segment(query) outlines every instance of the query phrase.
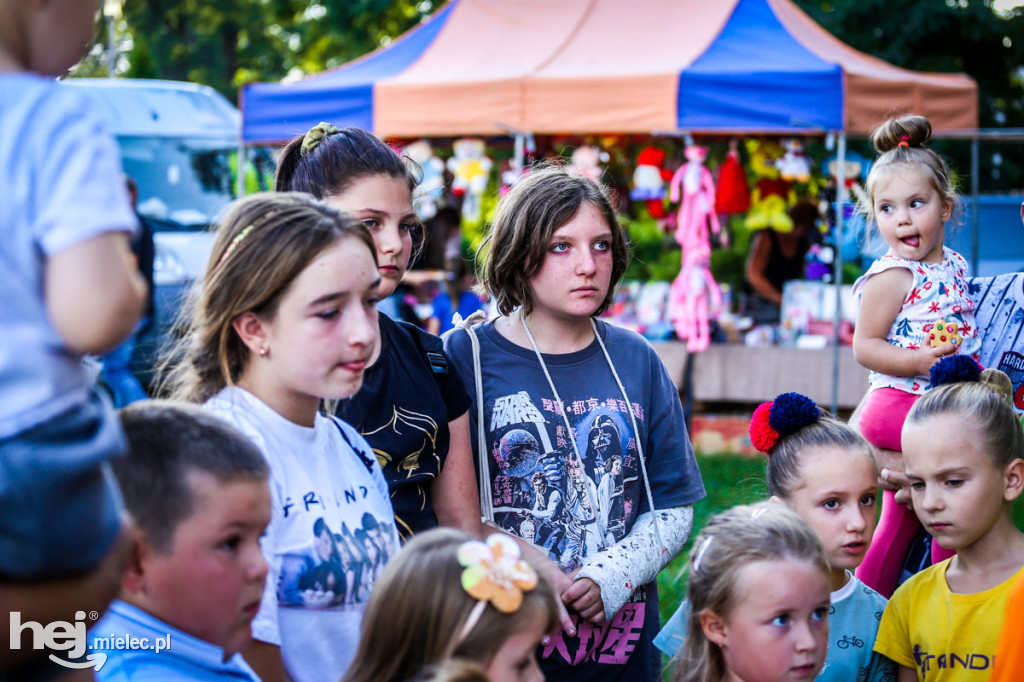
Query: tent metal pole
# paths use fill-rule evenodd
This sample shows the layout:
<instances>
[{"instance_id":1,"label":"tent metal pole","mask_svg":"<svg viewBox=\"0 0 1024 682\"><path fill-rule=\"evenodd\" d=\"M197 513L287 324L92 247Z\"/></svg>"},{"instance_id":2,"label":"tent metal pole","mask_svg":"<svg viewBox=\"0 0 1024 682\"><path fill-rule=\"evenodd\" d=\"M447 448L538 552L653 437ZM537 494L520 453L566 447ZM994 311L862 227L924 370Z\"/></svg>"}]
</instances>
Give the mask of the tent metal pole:
<instances>
[{"instance_id":1,"label":"tent metal pole","mask_svg":"<svg viewBox=\"0 0 1024 682\"><path fill-rule=\"evenodd\" d=\"M840 324L842 319L841 296L842 291L843 259L842 247L844 228L844 213L847 197L845 169L847 137L845 131L841 131L838 138L837 163L836 222L835 233L834 288L835 303L834 322L832 345L833 356L832 361L832 387L830 408L833 415L838 413L840 331Z\"/></svg>"},{"instance_id":2,"label":"tent metal pole","mask_svg":"<svg viewBox=\"0 0 1024 682\"><path fill-rule=\"evenodd\" d=\"M980 141L975 136L971 141L971 268L971 272L974 276L978 276L979 258L979 152Z\"/></svg>"},{"instance_id":3,"label":"tent metal pole","mask_svg":"<svg viewBox=\"0 0 1024 682\"><path fill-rule=\"evenodd\" d=\"M240 136L238 145L236 177L236 198L242 198L245 194L245 174L246 154L247 148Z\"/></svg>"}]
</instances>

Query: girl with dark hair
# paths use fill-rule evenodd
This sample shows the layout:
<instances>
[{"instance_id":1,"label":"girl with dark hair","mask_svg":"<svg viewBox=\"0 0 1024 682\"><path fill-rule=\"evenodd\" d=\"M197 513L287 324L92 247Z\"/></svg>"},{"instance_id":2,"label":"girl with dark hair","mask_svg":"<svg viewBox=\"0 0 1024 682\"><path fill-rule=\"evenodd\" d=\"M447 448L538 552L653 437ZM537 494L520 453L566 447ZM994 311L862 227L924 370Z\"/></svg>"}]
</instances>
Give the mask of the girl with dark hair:
<instances>
[{"instance_id":1,"label":"girl with dark hair","mask_svg":"<svg viewBox=\"0 0 1024 682\"><path fill-rule=\"evenodd\" d=\"M339 403L336 414L355 427L370 443L389 483L396 522L404 541L420 531L442 525L457 527L479 535L480 519L469 440L468 412L469 402L461 378L437 338L410 324L380 314L378 337L373 346L360 392ZM381 278L377 293L382 300L392 295L401 281L413 251L419 248L423 229L413 210L413 191L418 182L401 156L373 135L357 128L338 129L324 122L285 146L275 179L278 191L303 191L346 213L365 226L372 237Z\"/></svg>"}]
</instances>

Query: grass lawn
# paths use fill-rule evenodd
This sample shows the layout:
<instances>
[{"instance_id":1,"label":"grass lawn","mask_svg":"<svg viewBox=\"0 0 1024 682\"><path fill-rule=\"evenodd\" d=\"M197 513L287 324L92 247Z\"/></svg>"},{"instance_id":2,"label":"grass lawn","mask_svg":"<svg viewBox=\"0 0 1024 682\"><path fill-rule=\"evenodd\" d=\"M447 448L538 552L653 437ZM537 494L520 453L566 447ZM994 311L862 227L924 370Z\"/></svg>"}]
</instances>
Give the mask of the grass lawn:
<instances>
[{"instance_id":1,"label":"grass lawn","mask_svg":"<svg viewBox=\"0 0 1024 682\"><path fill-rule=\"evenodd\" d=\"M707 493L707 497L695 505L694 529L691 540L714 514L736 505L767 499L767 489L765 481L765 457L757 457L722 454L718 455L698 455L697 459ZM660 573L658 580L661 622L665 623L683 600L686 584L682 571L689 556L690 542L684 551Z\"/></svg>"}]
</instances>

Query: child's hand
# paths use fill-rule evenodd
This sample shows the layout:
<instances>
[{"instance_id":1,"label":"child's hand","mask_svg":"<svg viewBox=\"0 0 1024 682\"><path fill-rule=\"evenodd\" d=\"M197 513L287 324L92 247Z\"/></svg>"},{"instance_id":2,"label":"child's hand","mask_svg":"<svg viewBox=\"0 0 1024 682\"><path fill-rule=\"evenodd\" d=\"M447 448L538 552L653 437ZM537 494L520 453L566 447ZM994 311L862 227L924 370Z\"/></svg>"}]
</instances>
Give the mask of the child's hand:
<instances>
[{"instance_id":1,"label":"child's hand","mask_svg":"<svg viewBox=\"0 0 1024 682\"><path fill-rule=\"evenodd\" d=\"M880 478L886 482L891 489L896 490L894 501L909 508L908 509L913 510L909 478L902 472L883 468L880 472Z\"/></svg>"},{"instance_id":2,"label":"child's hand","mask_svg":"<svg viewBox=\"0 0 1024 682\"><path fill-rule=\"evenodd\" d=\"M544 573L551 584L555 594L562 595L571 587L573 583L571 578L563 573L555 562L548 559L544 565L548 570ZM576 629L572 619L566 608L567 602L558 601L559 620L564 631L571 636L575 636Z\"/></svg>"},{"instance_id":3,"label":"child's hand","mask_svg":"<svg viewBox=\"0 0 1024 682\"><path fill-rule=\"evenodd\" d=\"M578 578L573 581L569 588L560 593L564 604L576 611L584 618L594 624L599 624L605 621L604 605L600 585L588 578Z\"/></svg>"},{"instance_id":4,"label":"child's hand","mask_svg":"<svg viewBox=\"0 0 1024 682\"><path fill-rule=\"evenodd\" d=\"M936 347L924 346L915 352L917 356L918 364L915 376L928 376L931 368L940 358L956 353L957 345L948 344Z\"/></svg>"}]
</instances>

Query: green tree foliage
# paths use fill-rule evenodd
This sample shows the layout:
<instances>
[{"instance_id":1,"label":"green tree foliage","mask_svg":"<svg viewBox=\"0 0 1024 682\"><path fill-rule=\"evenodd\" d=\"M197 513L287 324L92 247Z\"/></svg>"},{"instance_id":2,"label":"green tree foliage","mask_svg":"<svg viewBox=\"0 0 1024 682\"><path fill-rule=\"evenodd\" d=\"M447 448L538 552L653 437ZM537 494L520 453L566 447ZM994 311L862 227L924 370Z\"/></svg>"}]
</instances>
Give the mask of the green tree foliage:
<instances>
[{"instance_id":1,"label":"green tree foliage","mask_svg":"<svg viewBox=\"0 0 1024 682\"><path fill-rule=\"evenodd\" d=\"M402 34L442 4L444 0L270 0L147 0L143 2L125 2L122 26L122 47L128 49L127 69L121 76L186 80L210 85L235 102L239 88L247 82L273 81L322 71L363 55ZM102 25L98 37L99 46L90 60L104 64L106 27ZM75 75L95 74L92 66Z\"/></svg>"},{"instance_id":2,"label":"green tree foliage","mask_svg":"<svg viewBox=\"0 0 1024 682\"><path fill-rule=\"evenodd\" d=\"M852 47L901 67L922 71L967 73L978 82L980 127L1024 127L1024 7L1019 7L1003 17L995 13L989 0L794 0L798 5L825 28ZM981 189L986 192L1024 187L1024 145L985 143L982 147ZM965 143L937 145L965 175L969 170L969 151Z\"/></svg>"}]
</instances>

